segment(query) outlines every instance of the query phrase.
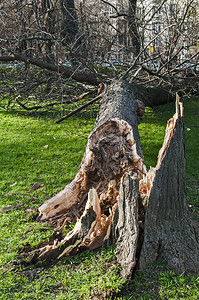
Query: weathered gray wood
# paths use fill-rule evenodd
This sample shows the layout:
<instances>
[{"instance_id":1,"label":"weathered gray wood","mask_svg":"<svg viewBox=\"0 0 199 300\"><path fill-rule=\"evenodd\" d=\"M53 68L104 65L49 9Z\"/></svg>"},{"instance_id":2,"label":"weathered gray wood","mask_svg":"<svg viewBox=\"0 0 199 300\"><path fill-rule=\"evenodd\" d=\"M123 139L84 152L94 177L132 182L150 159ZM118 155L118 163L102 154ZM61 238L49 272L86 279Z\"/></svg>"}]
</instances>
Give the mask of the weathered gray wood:
<instances>
[{"instance_id":1,"label":"weathered gray wood","mask_svg":"<svg viewBox=\"0 0 199 300\"><path fill-rule=\"evenodd\" d=\"M133 179L129 174L125 174L122 179L117 202L118 204L118 221L115 229L118 236L116 240L116 254L118 263L120 264L122 268L121 275L126 278L131 279L132 273L136 263L136 255L138 239L139 235L138 216L138 209L139 187L139 183L137 179Z\"/></svg>"},{"instance_id":2,"label":"weathered gray wood","mask_svg":"<svg viewBox=\"0 0 199 300\"><path fill-rule=\"evenodd\" d=\"M162 148L157 166L149 197L149 202L145 218L144 241L140 258L140 267L142 268L147 264L159 258L166 259L170 267L177 272L199 272L199 244L188 211L188 205L186 195L186 169L185 146L185 136L183 118L178 107L177 110L178 117L174 129L171 128L170 135L173 135L165 142L169 144ZM170 123L176 120L171 119Z\"/></svg>"}]
</instances>

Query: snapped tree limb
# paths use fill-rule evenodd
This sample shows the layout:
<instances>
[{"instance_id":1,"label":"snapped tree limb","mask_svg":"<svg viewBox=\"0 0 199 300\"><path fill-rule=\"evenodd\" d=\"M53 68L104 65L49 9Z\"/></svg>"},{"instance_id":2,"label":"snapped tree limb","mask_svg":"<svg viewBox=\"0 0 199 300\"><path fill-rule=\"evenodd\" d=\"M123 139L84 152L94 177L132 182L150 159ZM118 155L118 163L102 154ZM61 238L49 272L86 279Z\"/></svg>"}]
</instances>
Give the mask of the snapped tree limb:
<instances>
[{"instance_id":1,"label":"snapped tree limb","mask_svg":"<svg viewBox=\"0 0 199 300\"><path fill-rule=\"evenodd\" d=\"M123 81L115 81L107 89L101 102L101 107L93 131L89 137L85 153L79 170L73 181L66 186L64 190L43 204L39 209L39 220L57 221L68 218L74 218L74 210L82 217L77 219L75 228L60 241L55 241L53 245L48 245L37 251L37 259L43 259L60 258L87 249L91 250L115 242L117 259L122 267L122 276L130 279L136 266L143 267L148 263L159 258L166 259L169 266L178 272L199 272L199 245L196 233L188 212L188 205L186 197L185 158L185 146L183 116L183 107L177 95L176 113L168 122L163 145L160 150L156 167L151 169L147 172L142 152L138 131L139 115L143 113L143 105L136 100L132 86Z\"/></svg>"}]
</instances>

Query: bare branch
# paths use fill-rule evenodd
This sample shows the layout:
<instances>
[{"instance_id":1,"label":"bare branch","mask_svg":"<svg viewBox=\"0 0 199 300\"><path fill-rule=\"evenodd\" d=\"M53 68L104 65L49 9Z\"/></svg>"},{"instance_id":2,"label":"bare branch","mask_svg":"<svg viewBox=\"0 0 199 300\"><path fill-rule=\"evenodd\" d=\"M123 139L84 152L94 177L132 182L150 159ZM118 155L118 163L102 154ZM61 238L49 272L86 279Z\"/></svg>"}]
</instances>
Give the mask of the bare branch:
<instances>
[{"instance_id":1,"label":"bare branch","mask_svg":"<svg viewBox=\"0 0 199 300\"><path fill-rule=\"evenodd\" d=\"M106 91L106 85L104 88L104 91L99 95L88 102L75 110L59 119L56 121L55 122L55 123L59 123L64 120L65 120L74 115L78 112L82 110L92 104L98 100L103 97Z\"/></svg>"},{"instance_id":2,"label":"bare branch","mask_svg":"<svg viewBox=\"0 0 199 300\"><path fill-rule=\"evenodd\" d=\"M131 66L121 77L121 79L123 79L124 80L133 69L137 63L137 62L140 57L152 42L166 30L169 28L174 26L174 24L172 24L170 25L165 28L160 32L156 35L155 36L154 38L150 40L140 52L134 60Z\"/></svg>"},{"instance_id":3,"label":"bare branch","mask_svg":"<svg viewBox=\"0 0 199 300\"><path fill-rule=\"evenodd\" d=\"M4 56L0 57L0 61L12 61L16 60L26 62L24 63L29 63L48 70L51 71L56 72L63 75L64 76L75 80L79 82L87 82L92 85L97 85L100 83L95 76L91 74L81 73L77 73L76 71L72 71L65 67L57 65L54 65L43 60L36 58L28 57L21 54L14 53L12 56Z\"/></svg>"}]
</instances>

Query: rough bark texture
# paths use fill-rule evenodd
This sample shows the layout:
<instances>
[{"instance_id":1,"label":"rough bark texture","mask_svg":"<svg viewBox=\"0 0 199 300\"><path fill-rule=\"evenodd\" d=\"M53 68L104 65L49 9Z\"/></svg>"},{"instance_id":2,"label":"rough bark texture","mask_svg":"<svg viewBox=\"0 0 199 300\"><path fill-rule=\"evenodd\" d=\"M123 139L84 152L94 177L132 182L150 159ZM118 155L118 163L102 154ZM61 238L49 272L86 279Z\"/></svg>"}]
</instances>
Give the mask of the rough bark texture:
<instances>
[{"instance_id":1,"label":"rough bark texture","mask_svg":"<svg viewBox=\"0 0 199 300\"><path fill-rule=\"evenodd\" d=\"M178 272L187 272L185 271L196 272L199 270L199 242L190 218L186 196L186 169L185 146L185 138L182 108L180 111L178 102L176 112L173 118L169 120L167 127L163 146L159 153L158 162L154 174L154 178L151 187L148 206L145 219L144 241L140 258L140 267L144 267L148 263L159 258L166 259L171 268Z\"/></svg>"},{"instance_id":2,"label":"rough bark texture","mask_svg":"<svg viewBox=\"0 0 199 300\"><path fill-rule=\"evenodd\" d=\"M102 124L108 120L117 118L125 121L132 127L134 136L136 142L136 146L138 154L143 157L140 141L138 129L138 125L144 113L144 104L138 99L136 94L135 94L133 86L132 86L124 81L114 81L103 98L101 102L100 110L95 123L95 128L99 127Z\"/></svg>"},{"instance_id":3,"label":"rough bark texture","mask_svg":"<svg viewBox=\"0 0 199 300\"><path fill-rule=\"evenodd\" d=\"M118 197L117 201L118 205L117 214L118 212L118 219L117 224L115 229L118 236L117 240L116 249L116 254L118 263L122 266L122 270L121 275L126 278L130 279L134 268L136 263L136 255L138 239L139 235L138 216L138 209L139 187L139 183L137 179L133 179L129 174L125 174L122 179Z\"/></svg>"},{"instance_id":4,"label":"rough bark texture","mask_svg":"<svg viewBox=\"0 0 199 300\"><path fill-rule=\"evenodd\" d=\"M186 196L186 186L185 169L186 165L185 152L185 143L182 105L177 97L176 112L173 118L169 120L167 127L164 141L159 153L157 166L146 172L138 131L139 118L143 113L143 104L137 100L134 92L129 84L122 81L111 83L101 103L101 108L94 129L89 137L85 153L79 170L73 181L62 191L54 197L43 204L39 209L41 220L59 220L79 216L74 229L63 240L47 246L38 251L38 258L62 257L64 255L74 254L83 249L88 249L92 250L111 242L116 242L117 258L122 267L122 275L130 280L138 260L141 268L150 262L159 258L166 259L171 267L178 272L199 272L199 244L198 235L190 221Z\"/></svg>"},{"instance_id":5,"label":"rough bark texture","mask_svg":"<svg viewBox=\"0 0 199 300\"><path fill-rule=\"evenodd\" d=\"M146 172L146 167L143 160L143 156L140 143L138 128L139 115L142 113L140 109L141 105L136 102L133 92L128 84L124 82L116 82L110 86L101 104L101 108L93 131L89 137L88 142L80 168L76 176L72 182L66 186L64 190L51 199L45 202L39 209L40 214L38 219L45 220L59 217L66 212L71 218L71 213L79 217L78 213L82 212L82 206L85 205L88 193L91 188L95 188L103 208L103 213L109 210L115 202L116 204L120 184L120 180L124 173L134 172L140 180Z\"/></svg>"},{"instance_id":6,"label":"rough bark texture","mask_svg":"<svg viewBox=\"0 0 199 300\"><path fill-rule=\"evenodd\" d=\"M77 222L74 230L70 233L60 242L44 247L39 253L39 258L58 257L78 252L82 248L94 249L101 246L109 239L112 221L116 207L117 197L119 193L121 179L125 173L129 173L135 176L140 181L146 173L146 167L144 163L139 137L138 128L139 119L143 112L143 104L135 100L134 94L129 84L122 82L114 82L108 89L106 94L101 104L101 108L93 131L88 138L88 142L84 156L78 172L76 176L72 182L66 186L64 190L51 199L45 202L39 209L40 214L38 219L43 220L49 220L56 223L65 222L66 218L81 217ZM97 202L99 202L100 214L97 214L94 208ZM99 220L98 224L99 230L94 229L95 218ZM122 234L120 231L121 223L118 228L118 233L121 239ZM130 277L130 269L125 277ZM129 209L133 211L134 208L129 204ZM123 212L119 210L119 216ZM91 193L93 201L91 201Z\"/></svg>"}]
</instances>

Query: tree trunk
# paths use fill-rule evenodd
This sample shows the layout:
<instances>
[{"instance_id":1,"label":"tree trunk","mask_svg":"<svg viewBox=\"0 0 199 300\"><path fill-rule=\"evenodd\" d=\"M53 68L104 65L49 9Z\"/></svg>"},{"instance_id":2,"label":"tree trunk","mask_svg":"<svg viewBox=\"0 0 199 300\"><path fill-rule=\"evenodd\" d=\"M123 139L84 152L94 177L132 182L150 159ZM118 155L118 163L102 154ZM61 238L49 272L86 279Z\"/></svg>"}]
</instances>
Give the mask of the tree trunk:
<instances>
[{"instance_id":1,"label":"tree trunk","mask_svg":"<svg viewBox=\"0 0 199 300\"><path fill-rule=\"evenodd\" d=\"M64 44L69 44L73 42L74 43L76 38L78 34L78 23L76 11L75 7L74 0L62 0L60 4L61 4L61 8L63 16L62 25L62 29L61 33L64 39Z\"/></svg>"},{"instance_id":2,"label":"tree trunk","mask_svg":"<svg viewBox=\"0 0 199 300\"><path fill-rule=\"evenodd\" d=\"M176 113L173 118L169 120L163 145L160 151L156 168L146 171L139 137L138 124L144 110L143 105L136 97L132 86L123 81L115 81L108 88L101 102L101 107L93 130L89 137L85 153L79 170L73 181L62 191L54 197L43 204L39 209L39 219L46 220L60 224L76 216L80 217L77 222L73 231L68 234L63 240L47 246L37 251L37 258L53 258L76 253L83 249L95 249L108 243L115 243L118 262L122 265L122 276L130 279L136 265L142 267L159 257L167 259L169 265L176 271L181 272L188 271L195 272L199 271L199 246L197 237L189 217L186 198L185 165L185 155L183 113L182 104L178 101L176 107Z\"/></svg>"},{"instance_id":3,"label":"tree trunk","mask_svg":"<svg viewBox=\"0 0 199 300\"><path fill-rule=\"evenodd\" d=\"M86 201L88 192L91 188L95 188L100 198L100 203L105 202L107 207L114 203L118 194L121 178L125 172L132 172L134 169L140 180L146 172L139 136L138 128L139 118L143 113L141 104L135 100L134 94L131 86L123 82L114 82L108 89L102 100L101 107L93 130L88 139L88 143L85 152L80 168L74 180L66 186L64 190L51 199L46 202L39 208L40 214L39 219L43 220L56 217L56 215L64 212L73 207L78 212L82 207L82 203ZM107 205L108 197L109 192L112 198L110 205Z\"/></svg>"},{"instance_id":4,"label":"tree trunk","mask_svg":"<svg viewBox=\"0 0 199 300\"><path fill-rule=\"evenodd\" d=\"M99 218L101 223L96 233L95 226L91 226L92 222L88 222L92 228L89 229L89 235L86 236L87 246L89 249L94 247L96 241L99 247L99 240L103 234L108 241L110 233L110 221L113 217L119 191L121 178L126 173L130 173L135 176L140 181L146 173L146 167L144 163L142 151L139 137L138 126L139 121L144 112L144 108L142 103L136 100L131 86L125 82L119 82L115 81L109 86L102 100L101 107L93 130L88 139L88 142L83 159L78 172L76 176L72 182L66 186L64 190L51 199L45 202L39 209L39 220L46 220L61 225L67 218L71 220L75 217L81 217L71 236L69 235L58 244L59 251L57 251L55 246L44 248L38 256L45 257L50 249L54 256L61 255L60 251L67 248L69 244L68 238L75 248L78 242L77 252L85 242L85 237L80 241L82 222L82 217L87 215L88 208L96 206L96 201L99 201L101 209ZM89 191L94 190L92 200L90 200ZM105 240L101 239L101 246ZM63 251L68 253L68 249ZM70 243L70 250L72 248Z\"/></svg>"},{"instance_id":5,"label":"tree trunk","mask_svg":"<svg viewBox=\"0 0 199 300\"><path fill-rule=\"evenodd\" d=\"M132 53L133 51L134 58L139 54L140 50L140 39L137 26L136 12L137 0L129 0L129 15L128 19L129 35L131 40L132 48Z\"/></svg>"},{"instance_id":6,"label":"tree trunk","mask_svg":"<svg viewBox=\"0 0 199 300\"><path fill-rule=\"evenodd\" d=\"M139 189L139 181L128 174L125 174L122 179L121 183L118 197L117 201L118 205L118 214L119 215L115 214L115 219L113 222L117 225L114 229L115 233L117 262L122 266L122 276L127 278L131 278L137 259L136 254L138 246L139 238L139 225L138 221L139 217L138 209Z\"/></svg>"},{"instance_id":7,"label":"tree trunk","mask_svg":"<svg viewBox=\"0 0 199 300\"><path fill-rule=\"evenodd\" d=\"M71 65L73 70L79 69L81 65L81 63L79 60L78 54L80 54L79 51L81 44L79 30L78 25L78 21L74 0L62 0L61 3L62 19L61 34L63 38L62 44L68 48L70 49L68 56L69 61L70 59Z\"/></svg>"},{"instance_id":8,"label":"tree trunk","mask_svg":"<svg viewBox=\"0 0 199 300\"><path fill-rule=\"evenodd\" d=\"M163 258L167 260L170 267L179 272L184 272L188 271L197 272L199 269L199 246L194 228L191 223L186 196L186 169L185 146L185 134L183 120L183 109L181 103L179 111L179 104L177 103L176 115L168 121L164 143L162 148L159 153L158 162L154 174L154 178L151 187L145 221L144 241L140 258L140 266L143 267L148 263L159 258Z\"/></svg>"}]
</instances>

